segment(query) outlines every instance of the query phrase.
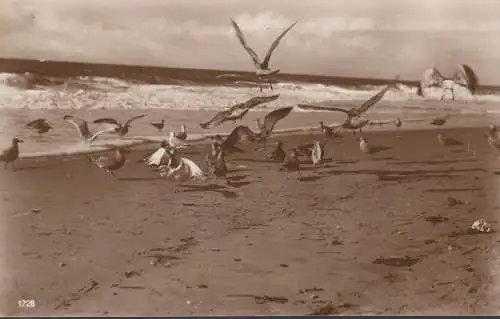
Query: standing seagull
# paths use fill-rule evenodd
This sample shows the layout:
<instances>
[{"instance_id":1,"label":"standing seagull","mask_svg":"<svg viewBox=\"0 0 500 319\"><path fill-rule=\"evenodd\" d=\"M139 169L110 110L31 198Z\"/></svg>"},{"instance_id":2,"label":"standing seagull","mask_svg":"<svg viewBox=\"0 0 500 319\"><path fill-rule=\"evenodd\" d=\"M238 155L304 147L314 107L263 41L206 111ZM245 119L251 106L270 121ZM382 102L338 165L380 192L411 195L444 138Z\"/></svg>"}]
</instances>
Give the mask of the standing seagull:
<instances>
[{"instance_id":1,"label":"standing seagull","mask_svg":"<svg viewBox=\"0 0 500 319\"><path fill-rule=\"evenodd\" d=\"M438 141L441 145L446 146L462 146L465 144L455 139L447 136L443 133L438 133L437 136Z\"/></svg>"},{"instance_id":2,"label":"standing seagull","mask_svg":"<svg viewBox=\"0 0 500 319\"><path fill-rule=\"evenodd\" d=\"M209 173L208 176L223 177L227 175L228 169L225 160L225 156L220 143L214 142L211 146L211 150L207 156L206 161Z\"/></svg>"},{"instance_id":3,"label":"standing seagull","mask_svg":"<svg viewBox=\"0 0 500 319\"><path fill-rule=\"evenodd\" d=\"M108 156L102 156L96 159L89 156L89 161L96 164L100 168L106 170L106 172L110 174L113 178L117 179L115 172L123 167L126 161L125 157L124 152L121 148L116 148L114 157Z\"/></svg>"},{"instance_id":4,"label":"standing seagull","mask_svg":"<svg viewBox=\"0 0 500 319\"><path fill-rule=\"evenodd\" d=\"M496 153L500 153L500 139L498 135L498 130L496 126L494 125L490 125L489 128L488 132L486 134L488 140L488 144L495 150L498 152Z\"/></svg>"},{"instance_id":5,"label":"standing seagull","mask_svg":"<svg viewBox=\"0 0 500 319\"><path fill-rule=\"evenodd\" d=\"M14 165L14 161L18 159L19 157L19 148L18 143L23 143L23 140L21 140L17 138L13 138L12 141L11 146L1 152L0 153L0 162L4 162L4 169L6 169L9 162L10 164L11 162L12 171L16 170L15 169Z\"/></svg>"},{"instance_id":6,"label":"standing seagull","mask_svg":"<svg viewBox=\"0 0 500 319\"><path fill-rule=\"evenodd\" d=\"M326 125L325 125L323 121L320 121L319 124L320 124L320 128L321 134L327 138L332 138L337 137L339 136L336 131L335 131L330 127Z\"/></svg>"},{"instance_id":7,"label":"standing seagull","mask_svg":"<svg viewBox=\"0 0 500 319\"><path fill-rule=\"evenodd\" d=\"M175 137L183 141L186 141L187 137L187 133L186 126L183 124L181 124L181 128L180 132L174 133Z\"/></svg>"},{"instance_id":8,"label":"standing seagull","mask_svg":"<svg viewBox=\"0 0 500 319\"><path fill-rule=\"evenodd\" d=\"M458 85L467 88L473 95L479 83L479 81L477 76L471 67L465 64L458 64L458 70L452 78L444 78L435 66L423 72L423 78L420 83L417 93L420 96L424 97L424 89L430 87L439 87L443 89L443 93L440 100L444 99L446 91L451 91L453 101L455 98L455 85Z\"/></svg>"},{"instance_id":9,"label":"standing seagull","mask_svg":"<svg viewBox=\"0 0 500 319\"><path fill-rule=\"evenodd\" d=\"M268 155L268 158L272 160L277 161L280 163L284 162L284 161L286 157L286 153L283 148L283 143L281 140L276 142L276 147L271 154Z\"/></svg>"},{"instance_id":10,"label":"standing seagull","mask_svg":"<svg viewBox=\"0 0 500 319\"><path fill-rule=\"evenodd\" d=\"M162 131L165 125L165 120L161 120L160 122L150 122L150 124L154 127L160 132Z\"/></svg>"},{"instance_id":11,"label":"standing seagull","mask_svg":"<svg viewBox=\"0 0 500 319\"><path fill-rule=\"evenodd\" d=\"M326 140L322 143L318 142L320 141L315 140L313 143L313 146L311 150L311 159L314 167L320 166L322 163L325 157L325 151L324 149L326 144L328 140Z\"/></svg>"},{"instance_id":12,"label":"standing seagull","mask_svg":"<svg viewBox=\"0 0 500 319\"><path fill-rule=\"evenodd\" d=\"M43 118L41 118L30 122L25 125L25 128L35 129L40 135L45 133L54 128Z\"/></svg>"},{"instance_id":13,"label":"standing seagull","mask_svg":"<svg viewBox=\"0 0 500 319\"><path fill-rule=\"evenodd\" d=\"M298 104L298 108L306 109L324 111L336 111L345 113L351 117L360 117L364 113L368 111L369 109L380 101L391 87L394 87L395 83L387 85L379 92L366 101L361 106L357 107L353 107L349 109L345 109L336 107L327 107L317 106L306 104ZM397 76L394 81L396 81L400 78Z\"/></svg>"},{"instance_id":14,"label":"standing seagull","mask_svg":"<svg viewBox=\"0 0 500 319\"><path fill-rule=\"evenodd\" d=\"M110 118L102 118L94 120L93 123L99 124L100 123L104 123L112 125L107 131L118 134L120 137L125 135L128 133L130 126L131 122L144 117L146 115L140 115L131 118L123 123L120 123L114 119Z\"/></svg>"},{"instance_id":15,"label":"standing seagull","mask_svg":"<svg viewBox=\"0 0 500 319\"><path fill-rule=\"evenodd\" d=\"M389 147L377 145L370 144L365 137L361 136L359 140L360 142L360 149L363 153L368 154L375 154L382 151L390 149Z\"/></svg>"},{"instance_id":16,"label":"standing seagull","mask_svg":"<svg viewBox=\"0 0 500 319\"><path fill-rule=\"evenodd\" d=\"M301 180L302 176L300 169L300 161L299 159L297 150L295 148L291 148L293 149L290 149L283 163L281 163L282 168L285 172L285 176L288 180L288 174L291 172L297 172L297 179Z\"/></svg>"},{"instance_id":17,"label":"standing seagull","mask_svg":"<svg viewBox=\"0 0 500 319\"><path fill-rule=\"evenodd\" d=\"M259 79L271 76L276 74L281 71L278 69L269 69L269 64L272 53L276 49L279 44L281 39L299 22L297 21L292 24L281 33L274 41L269 48L263 61L262 62L257 54L246 42L244 35L236 22L231 18L231 23L242 46L248 53L252 59L254 63L256 70L256 74ZM268 79L271 90L272 90L272 82ZM260 89L262 92L262 87Z\"/></svg>"},{"instance_id":18,"label":"standing seagull","mask_svg":"<svg viewBox=\"0 0 500 319\"><path fill-rule=\"evenodd\" d=\"M278 99L280 95L276 94L277 95L265 96L261 96L253 97L243 102L236 104L229 108L218 113L210 120L199 125L204 129L208 129L213 128L227 121L232 121L241 120L246 114L249 110L261 104L266 103Z\"/></svg>"}]
</instances>

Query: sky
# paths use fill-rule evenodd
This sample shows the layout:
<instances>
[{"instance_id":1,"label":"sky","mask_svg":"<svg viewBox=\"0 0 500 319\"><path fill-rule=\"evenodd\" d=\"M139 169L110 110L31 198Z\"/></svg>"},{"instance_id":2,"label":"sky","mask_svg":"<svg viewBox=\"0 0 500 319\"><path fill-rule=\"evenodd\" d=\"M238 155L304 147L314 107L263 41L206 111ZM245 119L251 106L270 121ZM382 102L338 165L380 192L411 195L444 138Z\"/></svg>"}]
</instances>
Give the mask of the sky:
<instances>
[{"instance_id":1,"label":"sky","mask_svg":"<svg viewBox=\"0 0 500 319\"><path fill-rule=\"evenodd\" d=\"M403 80L418 80L426 68L436 66L444 76L453 76L458 63L470 64L484 85L500 85L500 32L500 1L492 0L255 0L25 0L0 0L0 57L10 57L63 60L74 61L253 71L253 63L239 43L229 22L231 18L238 22L250 45L263 58L268 47L279 33L296 19L300 21L283 39L273 55L270 65L288 73L380 78L392 78L399 74Z\"/></svg>"}]
</instances>

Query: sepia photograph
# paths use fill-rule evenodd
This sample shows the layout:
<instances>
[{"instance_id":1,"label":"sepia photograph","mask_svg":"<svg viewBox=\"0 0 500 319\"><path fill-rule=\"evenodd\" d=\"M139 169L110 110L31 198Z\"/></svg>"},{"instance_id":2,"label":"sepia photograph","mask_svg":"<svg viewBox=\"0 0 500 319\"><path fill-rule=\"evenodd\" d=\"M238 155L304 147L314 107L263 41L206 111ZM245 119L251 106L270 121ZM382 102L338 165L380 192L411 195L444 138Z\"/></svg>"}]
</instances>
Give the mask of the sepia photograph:
<instances>
[{"instance_id":1,"label":"sepia photograph","mask_svg":"<svg viewBox=\"0 0 500 319\"><path fill-rule=\"evenodd\" d=\"M500 0L259 0L0 0L0 167L0 314L4 316L189 316L322 315L498 315L500 311L499 217L500 165Z\"/></svg>"}]
</instances>

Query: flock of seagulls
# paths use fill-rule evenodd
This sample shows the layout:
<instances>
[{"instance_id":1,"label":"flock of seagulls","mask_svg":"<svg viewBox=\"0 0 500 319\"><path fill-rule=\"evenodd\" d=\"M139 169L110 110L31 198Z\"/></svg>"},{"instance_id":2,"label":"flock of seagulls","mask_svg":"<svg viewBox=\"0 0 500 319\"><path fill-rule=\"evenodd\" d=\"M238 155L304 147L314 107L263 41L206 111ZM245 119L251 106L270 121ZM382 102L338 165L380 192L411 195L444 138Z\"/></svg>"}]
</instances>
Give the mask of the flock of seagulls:
<instances>
[{"instance_id":1,"label":"flock of seagulls","mask_svg":"<svg viewBox=\"0 0 500 319\"><path fill-rule=\"evenodd\" d=\"M263 150L267 151L267 142L272 135L276 124L290 114L295 106L280 107L268 113L263 120L256 119L257 132L244 125L237 125L230 134L224 137L218 134L210 136L211 144L205 159L207 174L193 161L179 155L179 150L191 146L186 142L188 135L186 127L183 123L179 132L169 131L157 150L142 160L149 167L158 171L160 175L178 182L176 192L185 180L203 180L225 176L228 171L226 159L227 154L244 151L237 145L241 142L259 143L263 145ZM340 137L339 130L344 129L350 131L355 135L369 125L377 125L392 124L399 128L404 122L398 117L392 120L378 121L364 119L363 115L379 102L391 88L395 88L400 77L396 77L393 82L387 85L380 91L358 107L348 109L308 104L297 104L298 109L345 113L346 118L340 125L327 126L323 121L319 122L319 127L323 140L313 140L310 144L298 146L285 151L283 141L276 141L274 150L267 155L268 159L278 162L288 178L289 173L296 172L298 178L302 177L300 166L300 156L309 156L314 167L320 167L325 157L325 147L328 142ZM64 115L63 120L74 126L82 141L90 144L103 134L108 133L123 137L129 132L132 123L147 116L142 114L121 122L112 118L98 118L91 123L103 126L99 131L92 132L87 121L71 115ZM267 51L263 61L248 44L241 29L232 18L231 24L240 43L251 58L255 67L255 74L259 80L267 81L272 91L272 77L280 72L280 68L270 68L270 59L281 40L299 21L294 22L275 39ZM473 93L478 83L478 78L469 66L460 64L458 71L452 79L445 78L434 68L427 70L417 93L423 96L423 88L439 86L446 90L451 90L455 99L453 84L465 86ZM248 112L258 106L278 99L280 94L253 97L219 112L212 118L199 124L202 129L212 129L226 122L236 123L244 118ZM118 146L113 155L97 157L88 156L89 161L115 178L118 178L116 174L126 163L126 150ZM10 163L14 171L14 162L19 156L19 145L23 140L13 138L11 146L0 153L0 161L4 162L4 169ZM40 135L55 129L45 119L40 118L26 124L24 128L36 131ZM371 155L389 148L375 145L361 135L358 139L360 152ZM500 152L500 143L496 127L491 126L487 134L489 144ZM436 138L443 145L462 145L458 141L439 133ZM450 115L445 115L429 120L429 124L439 127L445 124ZM158 122L148 122L151 126L162 133L165 127L165 119Z\"/></svg>"}]
</instances>

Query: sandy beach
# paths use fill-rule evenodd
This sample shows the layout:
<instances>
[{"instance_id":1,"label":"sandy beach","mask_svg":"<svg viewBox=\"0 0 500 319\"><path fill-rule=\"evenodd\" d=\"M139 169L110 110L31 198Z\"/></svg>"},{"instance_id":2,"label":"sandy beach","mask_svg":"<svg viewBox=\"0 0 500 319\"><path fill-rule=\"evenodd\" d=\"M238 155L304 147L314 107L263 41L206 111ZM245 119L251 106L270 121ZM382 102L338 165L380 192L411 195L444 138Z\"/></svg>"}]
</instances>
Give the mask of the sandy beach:
<instances>
[{"instance_id":1,"label":"sandy beach","mask_svg":"<svg viewBox=\"0 0 500 319\"><path fill-rule=\"evenodd\" d=\"M326 154L330 159L319 170L313 170L307 158L303 158L303 178L298 181L292 173L289 179L254 145L245 145L246 153L228 156L230 174L224 179L188 183L181 192L173 193L174 183L165 180L138 161L153 149L130 150L126 166L119 172L120 180L115 180L81 156L19 160L15 172L0 170L2 210L2 313L11 315L193 315L334 314L495 314L500 310L495 279L497 254L494 247L498 239L496 232L473 234L468 230L476 219L485 218L495 230L498 226L496 156L488 146L482 127L440 130L470 146L446 148L437 142L435 130L376 131L364 134L371 143L391 147L387 151L374 155L363 155L354 136L348 133L326 145ZM286 149L311 142L318 137L312 133L281 136ZM195 145L184 155L202 165L207 145ZM36 307L19 309L18 300L35 299Z\"/></svg>"}]
</instances>

